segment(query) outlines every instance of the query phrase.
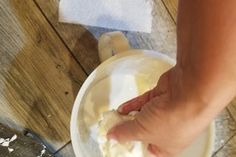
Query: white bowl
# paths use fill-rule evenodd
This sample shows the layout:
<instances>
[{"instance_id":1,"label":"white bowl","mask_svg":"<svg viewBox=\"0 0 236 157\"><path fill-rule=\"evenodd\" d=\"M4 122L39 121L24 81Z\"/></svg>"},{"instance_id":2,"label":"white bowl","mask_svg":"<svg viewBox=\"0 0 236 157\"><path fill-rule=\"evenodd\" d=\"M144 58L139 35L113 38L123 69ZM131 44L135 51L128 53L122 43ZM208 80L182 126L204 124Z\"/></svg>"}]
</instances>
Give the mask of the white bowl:
<instances>
[{"instance_id":1,"label":"white bowl","mask_svg":"<svg viewBox=\"0 0 236 157\"><path fill-rule=\"evenodd\" d=\"M160 75L172 67L176 62L165 55L151 51L132 50L114 56L103 63L97 68L92 73L87 79L81 88L74 104L71 119L71 134L72 144L76 157L102 157L96 138L96 125L94 125L99 119L102 112L112 109L116 109L119 105L128 100L139 95L147 90L151 89L155 86ZM195 142L184 151L179 157L210 157L212 152L214 139L214 129L213 125L210 125L201 136L198 137Z\"/></svg>"}]
</instances>

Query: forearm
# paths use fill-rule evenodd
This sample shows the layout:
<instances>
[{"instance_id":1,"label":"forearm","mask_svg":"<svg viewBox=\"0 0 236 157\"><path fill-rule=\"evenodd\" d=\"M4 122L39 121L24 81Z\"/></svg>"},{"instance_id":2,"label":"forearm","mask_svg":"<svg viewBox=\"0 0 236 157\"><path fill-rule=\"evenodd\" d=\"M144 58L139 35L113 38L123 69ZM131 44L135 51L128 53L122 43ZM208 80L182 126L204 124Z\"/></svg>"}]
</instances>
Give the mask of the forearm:
<instances>
[{"instance_id":1,"label":"forearm","mask_svg":"<svg viewBox=\"0 0 236 157\"><path fill-rule=\"evenodd\" d=\"M186 0L180 0L177 27L177 42L178 46L177 55L177 65L181 72L178 72L182 80L181 90L184 90L189 93L189 97L192 97L196 99L196 95L202 101L204 105L209 105L208 108L210 110L214 109L216 113L226 106L236 93L236 38L236 12L235 8L236 4L236 0L221 1L223 0L196 0L192 1Z\"/></svg>"}]
</instances>

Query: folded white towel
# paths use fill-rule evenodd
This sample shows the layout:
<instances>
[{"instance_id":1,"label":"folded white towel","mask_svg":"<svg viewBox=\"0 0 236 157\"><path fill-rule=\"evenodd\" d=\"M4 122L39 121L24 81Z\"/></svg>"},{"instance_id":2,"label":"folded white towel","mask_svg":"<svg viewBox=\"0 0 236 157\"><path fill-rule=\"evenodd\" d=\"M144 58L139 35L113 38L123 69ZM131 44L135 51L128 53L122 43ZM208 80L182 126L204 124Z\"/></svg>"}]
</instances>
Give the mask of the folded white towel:
<instances>
[{"instance_id":1,"label":"folded white towel","mask_svg":"<svg viewBox=\"0 0 236 157\"><path fill-rule=\"evenodd\" d=\"M76 23L90 26L94 26L108 28L121 30L136 31L145 32L150 33L152 26L152 8L153 0L60 0L59 11L59 22Z\"/></svg>"}]
</instances>

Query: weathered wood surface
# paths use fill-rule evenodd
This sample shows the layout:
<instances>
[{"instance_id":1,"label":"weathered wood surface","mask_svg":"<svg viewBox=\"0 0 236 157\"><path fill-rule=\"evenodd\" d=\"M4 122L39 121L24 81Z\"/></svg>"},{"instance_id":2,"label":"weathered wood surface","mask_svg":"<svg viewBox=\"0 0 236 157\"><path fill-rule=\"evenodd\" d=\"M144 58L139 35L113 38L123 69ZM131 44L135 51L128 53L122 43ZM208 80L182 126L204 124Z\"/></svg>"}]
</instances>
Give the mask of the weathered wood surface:
<instances>
[{"instance_id":1,"label":"weathered wood surface","mask_svg":"<svg viewBox=\"0 0 236 157\"><path fill-rule=\"evenodd\" d=\"M229 111L231 114L234 120L236 121L236 97L230 104L228 107Z\"/></svg>"},{"instance_id":2,"label":"weathered wood surface","mask_svg":"<svg viewBox=\"0 0 236 157\"><path fill-rule=\"evenodd\" d=\"M236 134L234 134L231 139L232 140L227 141L227 143L219 149L219 151L215 153L212 157L236 157L236 145L235 147L236 143Z\"/></svg>"},{"instance_id":3,"label":"weathered wood surface","mask_svg":"<svg viewBox=\"0 0 236 157\"><path fill-rule=\"evenodd\" d=\"M170 15L175 22L176 24L177 20L177 14L178 4L178 0L162 0L164 4Z\"/></svg>"},{"instance_id":4,"label":"weathered wood surface","mask_svg":"<svg viewBox=\"0 0 236 157\"><path fill-rule=\"evenodd\" d=\"M34 139L25 136L19 132L8 127L0 123L0 157L53 157L53 155L49 152L45 146L40 143L36 142ZM11 143L10 141L8 145L7 139L11 140ZM2 142L2 140L5 140L5 142Z\"/></svg>"},{"instance_id":5,"label":"weathered wood surface","mask_svg":"<svg viewBox=\"0 0 236 157\"><path fill-rule=\"evenodd\" d=\"M236 123L230 113L228 109L225 109L219 114L215 120L215 142L213 155L214 154L217 152L220 152L222 147L226 146L229 141L231 141L233 135L234 136L236 133ZM236 142L233 148L236 149ZM224 157L226 156L222 156L220 157ZM236 157L236 154L235 155Z\"/></svg>"},{"instance_id":6,"label":"weathered wood surface","mask_svg":"<svg viewBox=\"0 0 236 157\"><path fill-rule=\"evenodd\" d=\"M1 121L7 118L24 127L31 129L35 132L53 148L56 150L62 146L70 140L69 127L70 119L70 115L75 97L79 89L86 77L86 75L80 66L67 49L40 11L33 1L23 0L1 0L0 3L0 87L0 111Z\"/></svg>"}]
</instances>

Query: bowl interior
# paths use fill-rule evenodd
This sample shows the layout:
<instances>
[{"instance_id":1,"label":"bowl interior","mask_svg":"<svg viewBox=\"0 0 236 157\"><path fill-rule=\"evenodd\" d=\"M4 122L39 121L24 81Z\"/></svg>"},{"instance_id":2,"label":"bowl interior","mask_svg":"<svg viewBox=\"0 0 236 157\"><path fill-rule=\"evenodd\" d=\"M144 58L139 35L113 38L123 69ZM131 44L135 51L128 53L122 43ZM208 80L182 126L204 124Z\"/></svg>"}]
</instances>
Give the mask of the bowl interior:
<instances>
[{"instance_id":1,"label":"bowl interior","mask_svg":"<svg viewBox=\"0 0 236 157\"><path fill-rule=\"evenodd\" d=\"M73 108L71 122L71 132L73 148L77 157L92 157L90 156L102 157L97 140L97 124L103 112L113 109L117 109L119 105L153 88L156 84L160 76L174 65L174 61L165 56L155 52L150 52L144 51L142 52L129 52L118 55L103 63L88 77L81 89L77 97ZM181 154L180 157L210 157L212 147L213 135L213 130L210 126L203 134L198 137L196 141Z\"/></svg>"}]
</instances>

